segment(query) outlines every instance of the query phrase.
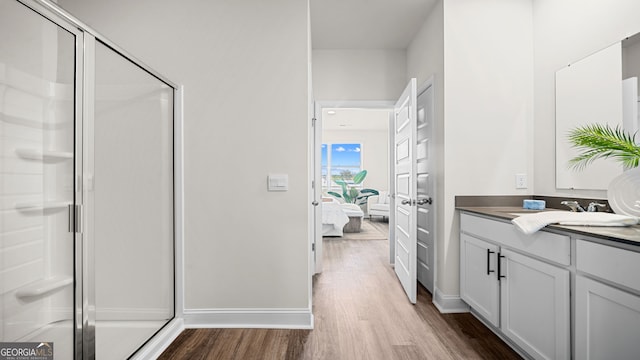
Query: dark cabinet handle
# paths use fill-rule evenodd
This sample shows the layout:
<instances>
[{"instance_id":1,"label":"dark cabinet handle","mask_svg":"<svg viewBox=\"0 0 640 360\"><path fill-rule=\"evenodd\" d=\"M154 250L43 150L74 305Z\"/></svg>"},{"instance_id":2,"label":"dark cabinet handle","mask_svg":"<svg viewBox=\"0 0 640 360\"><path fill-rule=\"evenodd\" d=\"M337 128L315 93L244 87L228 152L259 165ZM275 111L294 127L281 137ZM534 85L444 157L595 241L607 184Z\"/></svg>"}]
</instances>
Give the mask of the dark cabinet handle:
<instances>
[{"instance_id":1,"label":"dark cabinet handle","mask_svg":"<svg viewBox=\"0 0 640 360\"><path fill-rule=\"evenodd\" d=\"M506 278L506 276L504 275L502 275L501 268L501 259L507 257L501 255L499 251L497 254L497 271L498 269L497 277L498 281L502 278Z\"/></svg>"},{"instance_id":2,"label":"dark cabinet handle","mask_svg":"<svg viewBox=\"0 0 640 360\"><path fill-rule=\"evenodd\" d=\"M490 258L491 254L496 253L487 248L487 275L491 275L489 274L496 271L495 270L491 270L490 267Z\"/></svg>"}]
</instances>

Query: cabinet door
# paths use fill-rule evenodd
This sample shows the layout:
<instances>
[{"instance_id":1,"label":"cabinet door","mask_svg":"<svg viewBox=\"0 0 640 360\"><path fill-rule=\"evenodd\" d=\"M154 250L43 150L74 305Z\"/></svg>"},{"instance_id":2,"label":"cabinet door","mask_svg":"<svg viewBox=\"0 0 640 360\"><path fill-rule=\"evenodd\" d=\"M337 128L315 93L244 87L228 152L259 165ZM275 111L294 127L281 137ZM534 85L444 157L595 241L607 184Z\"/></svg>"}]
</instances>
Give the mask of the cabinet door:
<instances>
[{"instance_id":1,"label":"cabinet door","mask_svg":"<svg viewBox=\"0 0 640 360\"><path fill-rule=\"evenodd\" d=\"M513 341L535 359L570 359L570 348L569 271L508 250L502 250L500 259L501 263L501 302L501 329L505 335Z\"/></svg>"},{"instance_id":2,"label":"cabinet door","mask_svg":"<svg viewBox=\"0 0 640 360\"><path fill-rule=\"evenodd\" d=\"M480 315L496 327L499 326L499 283L496 276L496 257L499 247L463 233L461 235L461 272L460 276L461 298Z\"/></svg>"},{"instance_id":3,"label":"cabinet door","mask_svg":"<svg viewBox=\"0 0 640 360\"><path fill-rule=\"evenodd\" d=\"M638 359L640 352L640 296L634 295L596 281L577 275L576 280L575 338L575 359Z\"/></svg>"}]
</instances>

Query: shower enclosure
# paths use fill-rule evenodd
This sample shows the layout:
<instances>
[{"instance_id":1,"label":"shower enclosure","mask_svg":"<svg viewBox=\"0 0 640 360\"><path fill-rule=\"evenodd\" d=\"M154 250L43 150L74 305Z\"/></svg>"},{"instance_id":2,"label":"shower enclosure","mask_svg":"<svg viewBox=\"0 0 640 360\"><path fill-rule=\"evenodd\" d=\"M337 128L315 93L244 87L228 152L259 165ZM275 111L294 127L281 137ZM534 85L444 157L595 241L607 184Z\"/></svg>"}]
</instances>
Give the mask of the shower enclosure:
<instances>
[{"instance_id":1,"label":"shower enclosure","mask_svg":"<svg viewBox=\"0 0 640 360\"><path fill-rule=\"evenodd\" d=\"M0 343L43 343L52 348L55 359L127 359L175 317L174 239L174 117L175 85L130 58L116 47L49 2L37 0L0 0L0 320Z\"/></svg>"}]
</instances>

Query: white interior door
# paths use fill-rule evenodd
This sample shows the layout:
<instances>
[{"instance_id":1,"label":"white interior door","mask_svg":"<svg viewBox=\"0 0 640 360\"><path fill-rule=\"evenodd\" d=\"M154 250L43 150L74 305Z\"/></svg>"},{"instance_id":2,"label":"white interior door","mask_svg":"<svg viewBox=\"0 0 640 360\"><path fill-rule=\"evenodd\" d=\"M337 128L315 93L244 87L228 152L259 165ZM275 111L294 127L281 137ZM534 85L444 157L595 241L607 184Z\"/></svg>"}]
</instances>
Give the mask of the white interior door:
<instances>
[{"instance_id":1,"label":"white interior door","mask_svg":"<svg viewBox=\"0 0 640 360\"><path fill-rule=\"evenodd\" d=\"M412 78L394 107L395 120L393 125L394 141L394 153L393 164L395 201L394 206L395 224L395 271L410 301L416 304L417 286L417 230L416 226L417 210L415 205L417 189L416 184L416 148L417 112L416 108L417 100L417 90L416 79Z\"/></svg>"},{"instance_id":2,"label":"white interior door","mask_svg":"<svg viewBox=\"0 0 640 360\"><path fill-rule=\"evenodd\" d=\"M433 294L435 259L434 227L435 221L435 213L433 203L433 199L435 192L434 175L434 158L432 157L434 125L434 96L433 81L428 81L418 94L417 101L417 110L416 165L417 199L416 203L417 209L417 280L428 290Z\"/></svg>"},{"instance_id":3,"label":"white interior door","mask_svg":"<svg viewBox=\"0 0 640 360\"><path fill-rule=\"evenodd\" d=\"M312 185L313 197L312 203L313 213L313 243L312 243L314 263L314 273L318 273L322 272L322 222L322 190L321 167L322 126L320 121L321 115L321 106L314 102L314 118L312 119L313 153L313 157L314 177Z\"/></svg>"}]
</instances>

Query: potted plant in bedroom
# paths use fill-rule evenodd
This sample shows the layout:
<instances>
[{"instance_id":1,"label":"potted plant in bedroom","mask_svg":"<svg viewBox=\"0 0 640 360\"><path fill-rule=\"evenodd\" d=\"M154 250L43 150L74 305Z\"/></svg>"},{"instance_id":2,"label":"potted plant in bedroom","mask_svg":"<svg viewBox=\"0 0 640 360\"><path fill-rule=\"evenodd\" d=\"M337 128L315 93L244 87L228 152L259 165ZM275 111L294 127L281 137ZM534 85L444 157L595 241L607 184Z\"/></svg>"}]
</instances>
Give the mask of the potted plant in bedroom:
<instances>
[{"instance_id":1,"label":"potted plant in bedroom","mask_svg":"<svg viewBox=\"0 0 640 360\"><path fill-rule=\"evenodd\" d=\"M352 184L350 184L343 178L338 180L334 180L335 183L341 186L342 190L342 195L336 192L330 191L327 193L337 198L342 199L347 203L355 204L360 206L366 204L368 197L378 195L380 194L377 190L364 188L365 189L358 189L354 186L361 184L364 180L367 174L367 170L362 170L353 176Z\"/></svg>"}]
</instances>

